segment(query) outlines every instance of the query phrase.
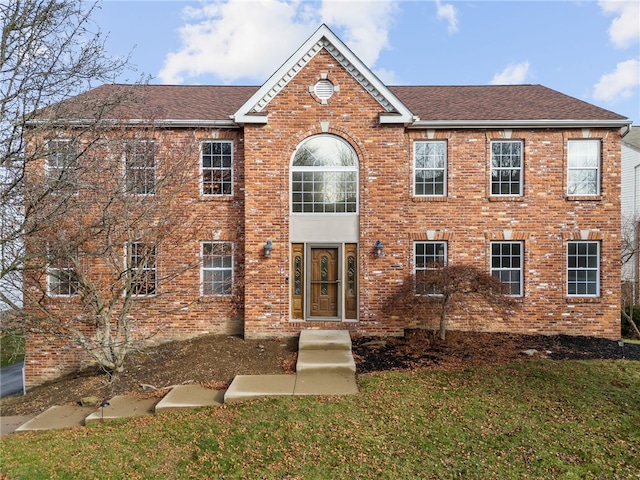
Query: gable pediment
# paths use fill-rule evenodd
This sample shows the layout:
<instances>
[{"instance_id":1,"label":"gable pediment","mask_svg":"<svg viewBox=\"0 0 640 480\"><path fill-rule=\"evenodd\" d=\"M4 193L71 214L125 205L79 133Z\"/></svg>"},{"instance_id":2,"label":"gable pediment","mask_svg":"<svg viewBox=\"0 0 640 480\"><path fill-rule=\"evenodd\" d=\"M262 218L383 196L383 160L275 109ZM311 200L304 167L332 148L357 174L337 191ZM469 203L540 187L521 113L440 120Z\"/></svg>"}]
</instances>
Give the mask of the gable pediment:
<instances>
[{"instance_id":1,"label":"gable pediment","mask_svg":"<svg viewBox=\"0 0 640 480\"><path fill-rule=\"evenodd\" d=\"M267 106L270 102L320 51L325 50L371 95L382 108L380 123L395 123L408 124L413 122L414 116L409 110L373 73L326 25L322 25L238 110L233 117L235 122L239 124L252 123L268 124Z\"/></svg>"}]
</instances>

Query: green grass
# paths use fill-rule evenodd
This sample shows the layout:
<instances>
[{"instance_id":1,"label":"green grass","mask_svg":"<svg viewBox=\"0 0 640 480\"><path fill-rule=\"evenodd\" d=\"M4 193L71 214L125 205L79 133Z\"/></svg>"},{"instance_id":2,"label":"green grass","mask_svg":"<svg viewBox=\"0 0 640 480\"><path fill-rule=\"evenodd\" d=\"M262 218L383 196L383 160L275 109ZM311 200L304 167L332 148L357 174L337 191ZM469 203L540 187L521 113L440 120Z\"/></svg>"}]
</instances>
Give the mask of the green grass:
<instances>
[{"instance_id":1,"label":"green grass","mask_svg":"<svg viewBox=\"0 0 640 480\"><path fill-rule=\"evenodd\" d=\"M24 360L24 345L25 341L24 336L21 332L16 332L8 331L0 335L0 368L20 361Z\"/></svg>"},{"instance_id":2,"label":"green grass","mask_svg":"<svg viewBox=\"0 0 640 480\"><path fill-rule=\"evenodd\" d=\"M393 372L360 376L360 395L333 398L293 397L257 401L214 408L176 412L61 431L29 432L3 437L0 470L12 479L131 479L244 478L365 479L638 479L640 474L640 363L621 360L607 361L528 362L450 372L439 371Z\"/></svg>"}]
</instances>

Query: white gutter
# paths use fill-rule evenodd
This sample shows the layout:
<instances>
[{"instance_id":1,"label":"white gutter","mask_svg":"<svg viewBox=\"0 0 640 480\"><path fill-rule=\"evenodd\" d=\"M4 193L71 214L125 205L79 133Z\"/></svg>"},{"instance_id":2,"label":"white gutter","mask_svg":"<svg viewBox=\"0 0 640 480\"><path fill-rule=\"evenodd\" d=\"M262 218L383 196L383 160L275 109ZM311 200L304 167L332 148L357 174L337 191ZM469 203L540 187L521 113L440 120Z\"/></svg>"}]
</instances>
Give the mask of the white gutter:
<instances>
[{"instance_id":1,"label":"white gutter","mask_svg":"<svg viewBox=\"0 0 640 480\"><path fill-rule=\"evenodd\" d=\"M494 128L550 128L565 127L578 128L597 127L620 128L631 125L632 121L628 120L578 120L574 119L560 120L539 119L541 120L522 119L518 120L437 120L433 121L423 120L417 120L406 128L413 129L423 128L442 129L454 128L461 129Z\"/></svg>"},{"instance_id":2,"label":"white gutter","mask_svg":"<svg viewBox=\"0 0 640 480\"><path fill-rule=\"evenodd\" d=\"M215 120L193 119L163 119L159 120L143 119L129 119L125 120L111 119L104 119L96 120L88 119L66 120L42 120L34 119L25 123L30 126L48 125L55 126L84 127L91 126L100 123L119 125L151 125L159 127L188 127L186 128L201 127L230 128L239 128L239 125L232 120Z\"/></svg>"}]
</instances>

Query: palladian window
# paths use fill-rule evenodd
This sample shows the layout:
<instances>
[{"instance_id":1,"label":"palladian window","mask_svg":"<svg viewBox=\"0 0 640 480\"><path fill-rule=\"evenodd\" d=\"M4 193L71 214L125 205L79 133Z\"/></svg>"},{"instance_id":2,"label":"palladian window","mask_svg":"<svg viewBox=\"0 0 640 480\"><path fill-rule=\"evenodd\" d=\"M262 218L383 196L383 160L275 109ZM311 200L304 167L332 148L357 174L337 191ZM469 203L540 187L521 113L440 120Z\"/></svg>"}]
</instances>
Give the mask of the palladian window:
<instances>
[{"instance_id":1,"label":"palladian window","mask_svg":"<svg viewBox=\"0 0 640 480\"><path fill-rule=\"evenodd\" d=\"M300 144L294 156L292 166L292 213L357 213L358 187L358 166L357 157L351 146L337 137L329 135L321 135L312 137Z\"/></svg>"}]
</instances>

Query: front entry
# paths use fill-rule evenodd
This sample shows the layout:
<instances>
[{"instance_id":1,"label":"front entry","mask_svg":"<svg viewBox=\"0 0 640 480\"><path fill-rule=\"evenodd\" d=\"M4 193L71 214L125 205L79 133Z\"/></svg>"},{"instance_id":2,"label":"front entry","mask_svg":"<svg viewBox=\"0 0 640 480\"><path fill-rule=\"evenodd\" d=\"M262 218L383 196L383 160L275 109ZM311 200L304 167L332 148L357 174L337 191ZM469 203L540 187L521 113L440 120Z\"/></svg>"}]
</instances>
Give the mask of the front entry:
<instances>
[{"instance_id":1,"label":"front entry","mask_svg":"<svg viewBox=\"0 0 640 480\"><path fill-rule=\"evenodd\" d=\"M311 248L310 297L310 317L338 317L338 296L340 280L338 274L338 248Z\"/></svg>"},{"instance_id":2,"label":"front entry","mask_svg":"<svg viewBox=\"0 0 640 480\"><path fill-rule=\"evenodd\" d=\"M357 320L357 285L358 281L357 268L357 244L330 244L318 245L300 243L292 245L291 282L291 314L293 319L310 320L340 321L345 320Z\"/></svg>"}]
</instances>

